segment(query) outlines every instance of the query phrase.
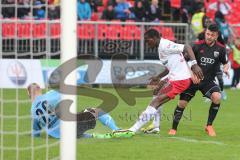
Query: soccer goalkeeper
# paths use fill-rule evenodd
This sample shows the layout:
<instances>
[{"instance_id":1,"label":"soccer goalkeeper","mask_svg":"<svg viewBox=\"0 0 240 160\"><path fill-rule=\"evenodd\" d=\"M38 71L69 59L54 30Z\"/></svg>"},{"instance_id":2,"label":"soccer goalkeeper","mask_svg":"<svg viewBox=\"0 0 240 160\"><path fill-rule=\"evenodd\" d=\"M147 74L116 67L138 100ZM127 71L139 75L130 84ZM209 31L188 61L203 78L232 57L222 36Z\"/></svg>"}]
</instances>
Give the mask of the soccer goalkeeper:
<instances>
[{"instance_id":1,"label":"soccer goalkeeper","mask_svg":"<svg viewBox=\"0 0 240 160\"><path fill-rule=\"evenodd\" d=\"M41 89L39 85L35 83L31 83L27 88L28 94L32 102L31 113L33 121L32 136L39 137L42 129L45 129L47 134L48 135L54 138L60 138L60 120L55 111L58 105L61 100L61 94L55 90L51 90L43 94ZM119 130L113 119L109 114L98 108L89 108L77 113L77 138L83 137L88 138L94 137L95 138L112 138L112 134L87 134L85 133L87 130L94 129L96 125L96 119L98 119L103 125L108 127L113 131Z\"/></svg>"}]
</instances>

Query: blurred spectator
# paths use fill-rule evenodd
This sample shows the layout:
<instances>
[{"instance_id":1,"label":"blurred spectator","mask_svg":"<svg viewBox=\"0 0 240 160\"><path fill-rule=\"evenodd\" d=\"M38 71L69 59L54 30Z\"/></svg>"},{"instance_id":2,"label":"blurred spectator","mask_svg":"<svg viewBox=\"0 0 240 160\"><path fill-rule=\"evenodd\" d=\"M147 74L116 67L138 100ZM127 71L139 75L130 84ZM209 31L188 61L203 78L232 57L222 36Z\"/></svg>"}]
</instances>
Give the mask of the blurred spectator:
<instances>
[{"instance_id":1,"label":"blurred spectator","mask_svg":"<svg viewBox=\"0 0 240 160\"><path fill-rule=\"evenodd\" d=\"M77 7L78 19L81 20L90 20L91 18L91 9L89 3L88 3L84 0L78 0L78 7L77 5L78 9Z\"/></svg>"},{"instance_id":2,"label":"blurred spectator","mask_svg":"<svg viewBox=\"0 0 240 160\"><path fill-rule=\"evenodd\" d=\"M56 5L60 5L60 0L54 0L54 3L52 4Z\"/></svg>"},{"instance_id":3,"label":"blurred spectator","mask_svg":"<svg viewBox=\"0 0 240 160\"><path fill-rule=\"evenodd\" d=\"M170 3L172 15L172 20L175 21L179 21L181 16L181 11L180 13L181 9L181 0L170 0Z\"/></svg>"},{"instance_id":4,"label":"blurred spectator","mask_svg":"<svg viewBox=\"0 0 240 160\"><path fill-rule=\"evenodd\" d=\"M148 15L148 11L150 10L150 1L148 0L141 0L144 8L145 10L145 14ZM137 4L139 0L135 0L134 5L135 6L137 6Z\"/></svg>"},{"instance_id":5,"label":"blurred spectator","mask_svg":"<svg viewBox=\"0 0 240 160\"><path fill-rule=\"evenodd\" d=\"M232 47L232 51L229 56L229 60L231 61L231 66L234 71L234 72L231 86L234 90L239 82L240 78L240 37L237 37L234 42L234 45Z\"/></svg>"},{"instance_id":6,"label":"blurred spectator","mask_svg":"<svg viewBox=\"0 0 240 160\"><path fill-rule=\"evenodd\" d=\"M139 22L145 21L146 19L146 11L144 5L143 7L143 2L141 0L137 0L137 4L136 2L135 5L132 9L131 7L132 14L133 12L135 16L135 20Z\"/></svg>"},{"instance_id":7,"label":"blurred spectator","mask_svg":"<svg viewBox=\"0 0 240 160\"><path fill-rule=\"evenodd\" d=\"M206 15L205 14L205 9L203 4L201 3L199 3L198 6L196 13L192 16L191 25L192 28L195 36L199 36L197 35L203 31L205 30L203 29L207 27L206 26L208 19Z\"/></svg>"},{"instance_id":8,"label":"blurred spectator","mask_svg":"<svg viewBox=\"0 0 240 160\"><path fill-rule=\"evenodd\" d=\"M131 11L128 9L130 9L130 5L127 1L126 3L126 0L116 0L117 4L114 9L116 13L116 18L122 20L126 20L130 18L131 18Z\"/></svg>"},{"instance_id":9,"label":"blurred spectator","mask_svg":"<svg viewBox=\"0 0 240 160\"><path fill-rule=\"evenodd\" d=\"M51 5L54 3L54 0L48 0L48 4Z\"/></svg>"},{"instance_id":10,"label":"blurred spectator","mask_svg":"<svg viewBox=\"0 0 240 160\"><path fill-rule=\"evenodd\" d=\"M194 8L194 2L196 1L192 0L182 0L181 3L181 7L182 9L186 9L188 14L189 14L193 15L194 13L193 6Z\"/></svg>"},{"instance_id":11,"label":"blurred spectator","mask_svg":"<svg viewBox=\"0 0 240 160\"><path fill-rule=\"evenodd\" d=\"M15 5L14 7L15 3L15 0L5 0L7 1L3 1L2 4L2 14L3 18L11 18L15 17Z\"/></svg>"},{"instance_id":12,"label":"blurred spectator","mask_svg":"<svg viewBox=\"0 0 240 160\"><path fill-rule=\"evenodd\" d=\"M221 35L223 39L225 44L229 43L228 42L228 39L230 35L230 29L229 25L225 19L223 15L222 16L221 18L215 18L215 20L218 25L219 29L221 33L220 37Z\"/></svg>"},{"instance_id":13,"label":"blurred spectator","mask_svg":"<svg viewBox=\"0 0 240 160\"><path fill-rule=\"evenodd\" d=\"M97 12L97 4L96 0L87 0L87 1L89 4L91 8L92 13L93 12Z\"/></svg>"},{"instance_id":14,"label":"blurred spectator","mask_svg":"<svg viewBox=\"0 0 240 160\"><path fill-rule=\"evenodd\" d=\"M59 0L44 0L45 2L44 3L47 1L47 4L50 5L59 5L60 4ZM43 1L42 0L42 2L43 2Z\"/></svg>"},{"instance_id":15,"label":"blurred spectator","mask_svg":"<svg viewBox=\"0 0 240 160\"><path fill-rule=\"evenodd\" d=\"M21 0L20 2L19 0L17 11L17 17L20 18L25 18L32 17L32 15L30 7L31 7L30 4L30 0Z\"/></svg>"},{"instance_id":16,"label":"blurred spectator","mask_svg":"<svg viewBox=\"0 0 240 160\"><path fill-rule=\"evenodd\" d=\"M46 18L45 15L46 13L44 7L43 9L43 5L41 1L35 1L34 5L33 14L33 15L35 19L42 19Z\"/></svg>"},{"instance_id":17,"label":"blurred spectator","mask_svg":"<svg viewBox=\"0 0 240 160\"><path fill-rule=\"evenodd\" d=\"M52 20L55 19L59 19L60 17L60 10L59 6L51 5L48 7L48 19Z\"/></svg>"},{"instance_id":18,"label":"blurred spectator","mask_svg":"<svg viewBox=\"0 0 240 160\"><path fill-rule=\"evenodd\" d=\"M116 19L116 13L113 7L113 4L111 3L109 3L107 7L103 12L102 17L102 19L111 21L112 20Z\"/></svg>"},{"instance_id":19,"label":"blurred spectator","mask_svg":"<svg viewBox=\"0 0 240 160\"><path fill-rule=\"evenodd\" d=\"M59 0L48 0L48 4L51 5L59 5L60 4Z\"/></svg>"},{"instance_id":20,"label":"blurred spectator","mask_svg":"<svg viewBox=\"0 0 240 160\"><path fill-rule=\"evenodd\" d=\"M182 23L189 23L193 14L194 14L197 9L198 8L196 8L199 3L199 1L202 1L200 0L182 0L181 3L181 7L180 11Z\"/></svg>"},{"instance_id":21,"label":"blurred spectator","mask_svg":"<svg viewBox=\"0 0 240 160\"><path fill-rule=\"evenodd\" d=\"M158 5L158 0L152 0L148 13L148 19L149 21L153 21L157 22L160 21L161 17L161 11Z\"/></svg>"},{"instance_id":22,"label":"blurred spectator","mask_svg":"<svg viewBox=\"0 0 240 160\"><path fill-rule=\"evenodd\" d=\"M209 5L208 9L211 10L220 11L223 15L227 15L230 14L231 10L231 6L227 3L229 2L225 2L225 0L218 0L218 1L213 3Z\"/></svg>"}]
</instances>

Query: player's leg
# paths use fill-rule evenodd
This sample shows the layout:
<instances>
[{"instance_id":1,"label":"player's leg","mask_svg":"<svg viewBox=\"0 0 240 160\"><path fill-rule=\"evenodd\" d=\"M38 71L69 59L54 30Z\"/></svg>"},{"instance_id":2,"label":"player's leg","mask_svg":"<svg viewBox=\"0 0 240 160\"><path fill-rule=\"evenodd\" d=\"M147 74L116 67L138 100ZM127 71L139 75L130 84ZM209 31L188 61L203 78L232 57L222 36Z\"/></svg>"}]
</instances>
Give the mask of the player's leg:
<instances>
[{"instance_id":1,"label":"player's leg","mask_svg":"<svg viewBox=\"0 0 240 160\"><path fill-rule=\"evenodd\" d=\"M157 109L163 104L169 101L170 100L175 98L175 96L181 93L189 87L191 82L190 79L186 79L186 80L173 81L169 81L169 85L168 85L164 88L160 90L156 98L153 99L150 104L144 112L140 115L139 119L129 130L133 131L134 132L138 131L143 125L150 121L152 115L156 115L157 113Z\"/></svg>"},{"instance_id":2,"label":"player's leg","mask_svg":"<svg viewBox=\"0 0 240 160\"><path fill-rule=\"evenodd\" d=\"M221 92L219 86L217 85L213 82L207 82L209 83L204 85L203 89L201 89L202 93L207 97L211 99L212 102L210 107L209 109L209 113L206 127L205 128L209 136L216 136L216 134L212 126L213 122L215 119L217 114L220 107L221 97Z\"/></svg>"},{"instance_id":3,"label":"player's leg","mask_svg":"<svg viewBox=\"0 0 240 160\"><path fill-rule=\"evenodd\" d=\"M177 128L182 117L184 110L188 103L192 98L193 96L194 98L195 94L198 89L198 85L196 85L192 83L187 90L186 90L182 93L180 95L180 99L178 104L176 108L175 109L173 119L172 127L169 132L169 135L174 135L176 134Z\"/></svg>"},{"instance_id":4,"label":"player's leg","mask_svg":"<svg viewBox=\"0 0 240 160\"><path fill-rule=\"evenodd\" d=\"M158 134L160 131L160 124L161 118L162 106L160 106L157 110L156 114L152 116L152 120L153 120L151 124L145 128L141 128L141 132L142 131L147 134Z\"/></svg>"},{"instance_id":5,"label":"player's leg","mask_svg":"<svg viewBox=\"0 0 240 160\"><path fill-rule=\"evenodd\" d=\"M95 112L91 112L87 110L80 112L77 113L77 138L85 137L88 138L93 136L90 134L85 134L86 131L92 129L94 129L96 125L96 116Z\"/></svg>"},{"instance_id":6,"label":"player's leg","mask_svg":"<svg viewBox=\"0 0 240 160\"><path fill-rule=\"evenodd\" d=\"M158 134L160 131L160 122L161 118L162 106L160 106L157 110L156 114L152 116L153 121L152 122L150 125L145 128L143 128L140 130L147 134ZM154 94L153 99L156 98L157 95L155 95Z\"/></svg>"},{"instance_id":7,"label":"player's leg","mask_svg":"<svg viewBox=\"0 0 240 160\"><path fill-rule=\"evenodd\" d=\"M111 133L101 134L91 134L85 133L87 130L94 129L96 125L96 120L98 117L99 113L103 112L102 111L101 109L89 108L81 112L78 112L77 115L77 138L98 138L103 139L111 138L113 137Z\"/></svg>"},{"instance_id":8,"label":"player's leg","mask_svg":"<svg viewBox=\"0 0 240 160\"><path fill-rule=\"evenodd\" d=\"M153 116L157 114L157 111L158 107L159 107L164 103L170 100L170 98L165 94L161 95L160 95L152 100L150 104L146 109L146 110L142 112L137 121L129 130L133 132L137 132L141 127L150 121Z\"/></svg>"},{"instance_id":9,"label":"player's leg","mask_svg":"<svg viewBox=\"0 0 240 160\"><path fill-rule=\"evenodd\" d=\"M172 89L172 85L166 80L163 80L162 82L161 80L157 87L154 87L154 92L153 94L155 95L149 105L144 112L142 112L137 121L129 130L135 132L137 132L141 127L147 123L154 117L159 118L158 115L159 115L158 110L159 112L158 108L162 106L160 105L170 100L169 96L165 94L167 93L163 91L167 91ZM156 123L155 123L156 126L160 125ZM160 122L160 119L156 119L159 120Z\"/></svg>"},{"instance_id":10,"label":"player's leg","mask_svg":"<svg viewBox=\"0 0 240 160\"><path fill-rule=\"evenodd\" d=\"M102 109L95 109L97 113L97 118L103 125L108 127L109 128L114 131L117 130L121 129L116 125L116 124L114 120L109 113L104 112Z\"/></svg>"},{"instance_id":11,"label":"player's leg","mask_svg":"<svg viewBox=\"0 0 240 160\"><path fill-rule=\"evenodd\" d=\"M176 108L175 109L173 118L172 127L169 132L168 134L171 135L175 135L177 131L178 126L183 114L184 110L187 106L190 100L194 97L196 90L194 90L191 86L189 89L184 92L185 93L180 94L180 99L178 104Z\"/></svg>"},{"instance_id":12,"label":"player's leg","mask_svg":"<svg viewBox=\"0 0 240 160\"><path fill-rule=\"evenodd\" d=\"M160 122L161 118L162 106L160 106L157 110L157 111L153 118L153 124L152 122L153 126L153 128L150 132L149 130L148 133L155 133L153 132L159 133L160 129Z\"/></svg>"},{"instance_id":13,"label":"player's leg","mask_svg":"<svg viewBox=\"0 0 240 160\"><path fill-rule=\"evenodd\" d=\"M218 72L216 76L218 80L220 89L221 89L221 98L224 100L228 99L227 98L227 96L224 90L223 91L224 84L223 77L223 73L222 72Z\"/></svg>"}]
</instances>

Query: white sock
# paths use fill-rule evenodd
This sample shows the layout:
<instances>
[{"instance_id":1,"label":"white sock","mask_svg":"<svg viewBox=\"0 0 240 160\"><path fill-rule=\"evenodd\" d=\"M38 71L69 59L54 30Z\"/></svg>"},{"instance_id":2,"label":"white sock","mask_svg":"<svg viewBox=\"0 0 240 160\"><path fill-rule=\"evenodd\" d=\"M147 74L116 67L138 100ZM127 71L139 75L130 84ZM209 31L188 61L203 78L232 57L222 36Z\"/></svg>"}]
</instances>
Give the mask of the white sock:
<instances>
[{"instance_id":1,"label":"white sock","mask_svg":"<svg viewBox=\"0 0 240 160\"><path fill-rule=\"evenodd\" d=\"M157 110L153 107L152 106L148 106L144 112L142 112L142 113L139 117L138 121L128 130L135 132L136 132L144 125L151 120L151 117L156 114Z\"/></svg>"},{"instance_id":2,"label":"white sock","mask_svg":"<svg viewBox=\"0 0 240 160\"><path fill-rule=\"evenodd\" d=\"M161 114L162 106L159 106L158 110L157 108L157 111L154 116L153 123L154 128L160 128L160 124Z\"/></svg>"}]
</instances>

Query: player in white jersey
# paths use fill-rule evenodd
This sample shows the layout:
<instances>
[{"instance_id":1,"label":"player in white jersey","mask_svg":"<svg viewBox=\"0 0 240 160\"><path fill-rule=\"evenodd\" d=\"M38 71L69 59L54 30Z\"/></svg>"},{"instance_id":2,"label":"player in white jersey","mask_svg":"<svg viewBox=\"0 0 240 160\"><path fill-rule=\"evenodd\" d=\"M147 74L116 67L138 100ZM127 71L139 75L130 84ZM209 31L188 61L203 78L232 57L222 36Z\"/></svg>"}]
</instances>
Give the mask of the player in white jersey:
<instances>
[{"instance_id":1,"label":"player in white jersey","mask_svg":"<svg viewBox=\"0 0 240 160\"><path fill-rule=\"evenodd\" d=\"M191 61L191 68L195 76L199 78L199 79L203 79L203 75L201 69L197 64L192 48L188 45L184 45L175 43L166 39L162 38L159 32L155 29L151 29L146 31L144 35L144 39L150 48L158 47L159 58L163 66L165 66L165 71L156 76L153 76L150 80L150 85L159 85L160 89L156 95L152 100L149 105L146 109L140 116L138 120L131 128L127 130L117 131L118 132L136 132L153 117L159 116L158 109L163 104L170 100L175 98L175 96L181 93L189 87L191 83L191 72L184 58L183 53L189 57ZM159 131L159 121L153 122L155 131ZM161 81L162 77L167 76L167 80ZM167 81L168 85L165 85Z\"/></svg>"}]
</instances>

